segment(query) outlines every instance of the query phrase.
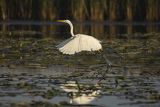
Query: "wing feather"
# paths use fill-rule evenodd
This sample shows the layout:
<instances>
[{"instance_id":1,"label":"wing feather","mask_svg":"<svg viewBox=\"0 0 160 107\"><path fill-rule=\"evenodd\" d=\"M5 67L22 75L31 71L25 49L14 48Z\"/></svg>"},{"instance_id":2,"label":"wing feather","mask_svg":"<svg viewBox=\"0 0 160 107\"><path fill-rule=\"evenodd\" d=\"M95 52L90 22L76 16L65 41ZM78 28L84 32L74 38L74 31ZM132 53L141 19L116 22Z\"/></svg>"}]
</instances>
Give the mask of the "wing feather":
<instances>
[{"instance_id":1,"label":"wing feather","mask_svg":"<svg viewBox=\"0 0 160 107\"><path fill-rule=\"evenodd\" d=\"M102 49L102 47L99 40L91 36L80 34L75 35L77 36L68 39L64 41L60 44L56 46L59 50L61 52L65 54L71 54L69 55L73 54L83 51L95 51L101 49Z\"/></svg>"}]
</instances>

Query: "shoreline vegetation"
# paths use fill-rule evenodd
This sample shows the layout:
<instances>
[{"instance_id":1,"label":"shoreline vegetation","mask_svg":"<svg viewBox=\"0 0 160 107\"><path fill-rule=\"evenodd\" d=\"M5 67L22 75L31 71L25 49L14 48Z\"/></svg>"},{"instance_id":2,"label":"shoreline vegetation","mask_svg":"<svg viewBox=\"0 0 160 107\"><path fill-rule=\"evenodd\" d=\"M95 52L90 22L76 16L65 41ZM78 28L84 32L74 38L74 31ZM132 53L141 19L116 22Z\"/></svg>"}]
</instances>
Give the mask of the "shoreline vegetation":
<instances>
[{"instance_id":1,"label":"shoreline vegetation","mask_svg":"<svg viewBox=\"0 0 160 107\"><path fill-rule=\"evenodd\" d=\"M0 19L3 20L13 20L15 19L20 20L24 20L28 19L33 20L53 20L63 18L74 19L72 20L81 21L88 20L95 21L99 22L100 21L108 20L112 22L115 21L126 21L130 22L135 21L143 21L154 22L159 21L160 17L160 9L159 4L160 6L160 1L158 0L22 0L0 0Z\"/></svg>"},{"instance_id":2,"label":"shoreline vegetation","mask_svg":"<svg viewBox=\"0 0 160 107\"><path fill-rule=\"evenodd\" d=\"M108 38L119 38L118 34L129 34L142 33L142 34L146 33L159 32L160 30L159 20L160 18L160 0L0 0L0 21L1 19L0 29L3 33L17 30L18 31L24 30L27 31L33 31L40 32L46 36L54 36L49 33L56 32L68 32L68 28L66 31L62 26L58 27L53 24L36 26L38 25L15 25L5 24L10 21L18 20L23 21L36 21L43 22L47 21L48 22L54 22L58 19L69 19L73 21L75 33L82 33L95 36L99 38L103 37ZM87 22L92 22L92 25L86 26L82 24ZM147 24L136 25L137 22L144 22ZM100 24L95 23L106 23L107 21L108 25ZM120 22L123 25L115 25ZM64 35L58 37L62 38ZM68 37L68 35L64 37Z\"/></svg>"}]
</instances>

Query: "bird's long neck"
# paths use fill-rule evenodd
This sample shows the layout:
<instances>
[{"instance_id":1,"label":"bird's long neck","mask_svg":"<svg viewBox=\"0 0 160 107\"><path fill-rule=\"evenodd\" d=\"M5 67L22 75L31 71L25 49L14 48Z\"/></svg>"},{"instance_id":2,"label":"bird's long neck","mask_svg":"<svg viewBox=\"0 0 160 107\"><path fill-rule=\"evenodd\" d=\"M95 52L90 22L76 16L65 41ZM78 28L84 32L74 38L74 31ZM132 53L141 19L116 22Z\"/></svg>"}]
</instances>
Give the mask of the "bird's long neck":
<instances>
[{"instance_id":1,"label":"bird's long neck","mask_svg":"<svg viewBox=\"0 0 160 107\"><path fill-rule=\"evenodd\" d=\"M73 32L73 24L72 23L68 23L70 27L70 32L72 36L75 36Z\"/></svg>"}]
</instances>

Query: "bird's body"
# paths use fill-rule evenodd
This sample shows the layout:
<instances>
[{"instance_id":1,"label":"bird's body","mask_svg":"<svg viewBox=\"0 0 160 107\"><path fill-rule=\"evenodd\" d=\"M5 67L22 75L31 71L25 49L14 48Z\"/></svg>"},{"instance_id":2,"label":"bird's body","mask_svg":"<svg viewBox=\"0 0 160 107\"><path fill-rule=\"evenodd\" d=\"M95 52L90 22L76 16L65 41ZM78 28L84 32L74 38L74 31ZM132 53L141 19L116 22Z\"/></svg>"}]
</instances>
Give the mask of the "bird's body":
<instances>
[{"instance_id":1,"label":"bird's body","mask_svg":"<svg viewBox=\"0 0 160 107\"><path fill-rule=\"evenodd\" d=\"M102 47L99 40L91 36L83 34L78 34L74 35L73 31L73 27L72 23L68 20L61 20L60 22L68 23L69 24L71 29L70 34L71 32L72 37L64 41L63 42L56 46L59 50L61 52L64 54L68 54L70 55L83 51L96 51L102 49Z\"/></svg>"}]
</instances>

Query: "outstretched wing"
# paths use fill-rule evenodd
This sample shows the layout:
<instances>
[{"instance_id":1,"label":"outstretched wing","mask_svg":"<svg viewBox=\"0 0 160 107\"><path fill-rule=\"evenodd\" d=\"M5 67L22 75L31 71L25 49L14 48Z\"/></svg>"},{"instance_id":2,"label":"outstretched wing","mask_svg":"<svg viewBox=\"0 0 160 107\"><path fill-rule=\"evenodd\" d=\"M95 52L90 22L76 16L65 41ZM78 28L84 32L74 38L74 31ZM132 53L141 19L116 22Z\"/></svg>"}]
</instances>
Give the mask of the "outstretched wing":
<instances>
[{"instance_id":1,"label":"outstretched wing","mask_svg":"<svg viewBox=\"0 0 160 107\"><path fill-rule=\"evenodd\" d=\"M58 45L56 46L59 50L61 52L64 54L71 54L69 55L74 54L79 52L78 45L79 45L77 41L78 41L78 38L74 37L72 38L70 38L64 41Z\"/></svg>"},{"instance_id":2,"label":"outstretched wing","mask_svg":"<svg viewBox=\"0 0 160 107\"><path fill-rule=\"evenodd\" d=\"M94 51L102 49L102 47L99 40L91 36L80 34L78 34L79 40L80 40L79 45L79 49L82 51Z\"/></svg>"},{"instance_id":3,"label":"outstretched wing","mask_svg":"<svg viewBox=\"0 0 160 107\"><path fill-rule=\"evenodd\" d=\"M64 46L68 43L73 39L73 38L74 37L70 38L64 41L55 47L60 48Z\"/></svg>"},{"instance_id":4,"label":"outstretched wing","mask_svg":"<svg viewBox=\"0 0 160 107\"><path fill-rule=\"evenodd\" d=\"M101 49L102 49L102 47L100 43L100 41L95 38L91 36L80 34L78 34L74 37L70 38L66 40L60 44L56 46L59 50L61 52L64 54L71 54L69 55L73 54L83 51L95 51Z\"/></svg>"}]
</instances>

